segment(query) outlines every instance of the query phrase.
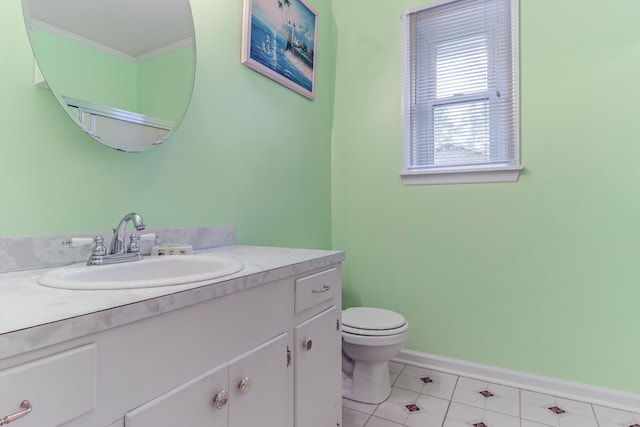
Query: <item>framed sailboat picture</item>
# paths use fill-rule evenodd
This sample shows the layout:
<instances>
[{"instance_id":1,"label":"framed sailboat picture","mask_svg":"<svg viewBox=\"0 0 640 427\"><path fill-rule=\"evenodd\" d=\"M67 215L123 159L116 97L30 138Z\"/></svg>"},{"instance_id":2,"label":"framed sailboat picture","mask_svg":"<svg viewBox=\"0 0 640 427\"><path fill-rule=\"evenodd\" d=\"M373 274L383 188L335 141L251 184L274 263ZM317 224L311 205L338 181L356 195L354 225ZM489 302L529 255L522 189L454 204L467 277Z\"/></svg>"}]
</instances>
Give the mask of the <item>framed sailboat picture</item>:
<instances>
[{"instance_id":1,"label":"framed sailboat picture","mask_svg":"<svg viewBox=\"0 0 640 427\"><path fill-rule=\"evenodd\" d=\"M242 63L247 66L310 99L315 99L316 50L318 25L318 14L305 0L245 0L244 9Z\"/></svg>"}]
</instances>

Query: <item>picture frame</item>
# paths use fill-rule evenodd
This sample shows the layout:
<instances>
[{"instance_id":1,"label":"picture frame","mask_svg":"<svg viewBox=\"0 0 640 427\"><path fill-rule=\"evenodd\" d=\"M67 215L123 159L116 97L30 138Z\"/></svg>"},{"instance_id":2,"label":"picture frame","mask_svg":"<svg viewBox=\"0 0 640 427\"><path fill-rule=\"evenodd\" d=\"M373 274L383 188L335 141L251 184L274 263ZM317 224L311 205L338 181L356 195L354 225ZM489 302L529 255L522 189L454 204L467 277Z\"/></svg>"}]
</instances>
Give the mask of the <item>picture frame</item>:
<instances>
[{"instance_id":1,"label":"picture frame","mask_svg":"<svg viewBox=\"0 0 640 427\"><path fill-rule=\"evenodd\" d=\"M315 78L317 65L316 56L318 25L318 12L304 0L244 0L243 38L242 45L242 64L270 78L288 88L312 100L315 99Z\"/></svg>"}]
</instances>

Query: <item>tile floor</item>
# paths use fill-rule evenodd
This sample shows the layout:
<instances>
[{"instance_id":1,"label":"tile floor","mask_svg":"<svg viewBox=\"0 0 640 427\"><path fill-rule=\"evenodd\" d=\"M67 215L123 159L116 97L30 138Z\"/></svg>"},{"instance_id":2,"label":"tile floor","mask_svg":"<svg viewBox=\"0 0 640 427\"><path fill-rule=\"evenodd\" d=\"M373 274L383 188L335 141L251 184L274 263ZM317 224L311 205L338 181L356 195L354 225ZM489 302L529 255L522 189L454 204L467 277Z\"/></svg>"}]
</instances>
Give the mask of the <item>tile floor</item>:
<instances>
[{"instance_id":1,"label":"tile floor","mask_svg":"<svg viewBox=\"0 0 640 427\"><path fill-rule=\"evenodd\" d=\"M640 413L632 413L519 389L401 364L390 361L390 373L393 386L391 396L384 402L378 405L365 404L343 399L343 427L563 427L640 427Z\"/></svg>"}]
</instances>

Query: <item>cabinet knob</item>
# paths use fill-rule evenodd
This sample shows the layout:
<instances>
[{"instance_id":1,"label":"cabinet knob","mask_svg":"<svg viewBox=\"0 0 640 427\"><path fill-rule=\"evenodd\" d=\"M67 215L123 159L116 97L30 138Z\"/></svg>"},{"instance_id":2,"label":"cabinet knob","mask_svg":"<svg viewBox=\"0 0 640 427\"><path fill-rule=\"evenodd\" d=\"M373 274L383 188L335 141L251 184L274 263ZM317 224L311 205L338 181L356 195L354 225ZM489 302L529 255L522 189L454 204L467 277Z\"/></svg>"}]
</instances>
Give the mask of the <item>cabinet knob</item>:
<instances>
[{"instance_id":1,"label":"cabinet knob","mask_svg":"<svg viewBox=\"0 0 640 427\"><path fill-rule=\"evenodd\" d=\"M308 351L311 350L313 343L311 339L306 339L303 344L303 348Z\"/></svg>"},{"instance_id":2,"label":"cabinet knob","mask_svg":"<svg viewBox=\"0 0 640 427\"><path fill-rule=\"evenodd\" d=\"M21 402L20 408L22 408L22 411L17 412L0 419L0 426L9 424L29 414L32 410L32 405L27 399Z\"/></svg>"},{"instance_id":3,"label":"cabinet knob","mask_svg":"<svg viewBox=\"0 0 640 427\"><path fill-rule=\"evenodd\" d=\"M214 397L213 401L216 408L220 409L225 406L228 402L228 398L229 398L227 390L223 390Z\"/></svg>"},{"instance_id":4,"label":"cabinet knob","mask_svg":"<svg viewBox=\"0 0 640 427\"><path fill-rule=\"evenodd\" d=\"M239 382L238 387L241 394L247 394L250 390L252 384L252 380L248 377L246 377Z\"/></svg>"}]
</instances>

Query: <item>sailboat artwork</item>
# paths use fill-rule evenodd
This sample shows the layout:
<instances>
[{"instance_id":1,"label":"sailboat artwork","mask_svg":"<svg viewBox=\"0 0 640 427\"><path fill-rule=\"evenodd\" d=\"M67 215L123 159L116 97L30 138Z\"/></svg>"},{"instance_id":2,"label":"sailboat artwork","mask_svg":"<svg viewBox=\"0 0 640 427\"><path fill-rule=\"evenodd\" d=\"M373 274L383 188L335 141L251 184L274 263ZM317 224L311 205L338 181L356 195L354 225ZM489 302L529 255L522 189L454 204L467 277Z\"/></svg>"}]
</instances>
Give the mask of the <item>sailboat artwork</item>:
<instances>
[{"instance_id":1,"label":"sailboat artwork","mask_svg":"<svg viewBox=\"0 0 640 427\"><path fill-rule=\"evenodd\" d=\"M317 42L318 14L309 4L302 0L245 0L243 38L242 63L251 68L310 99L315 99L316 47Z\"/></svg>"}]
</instances>

